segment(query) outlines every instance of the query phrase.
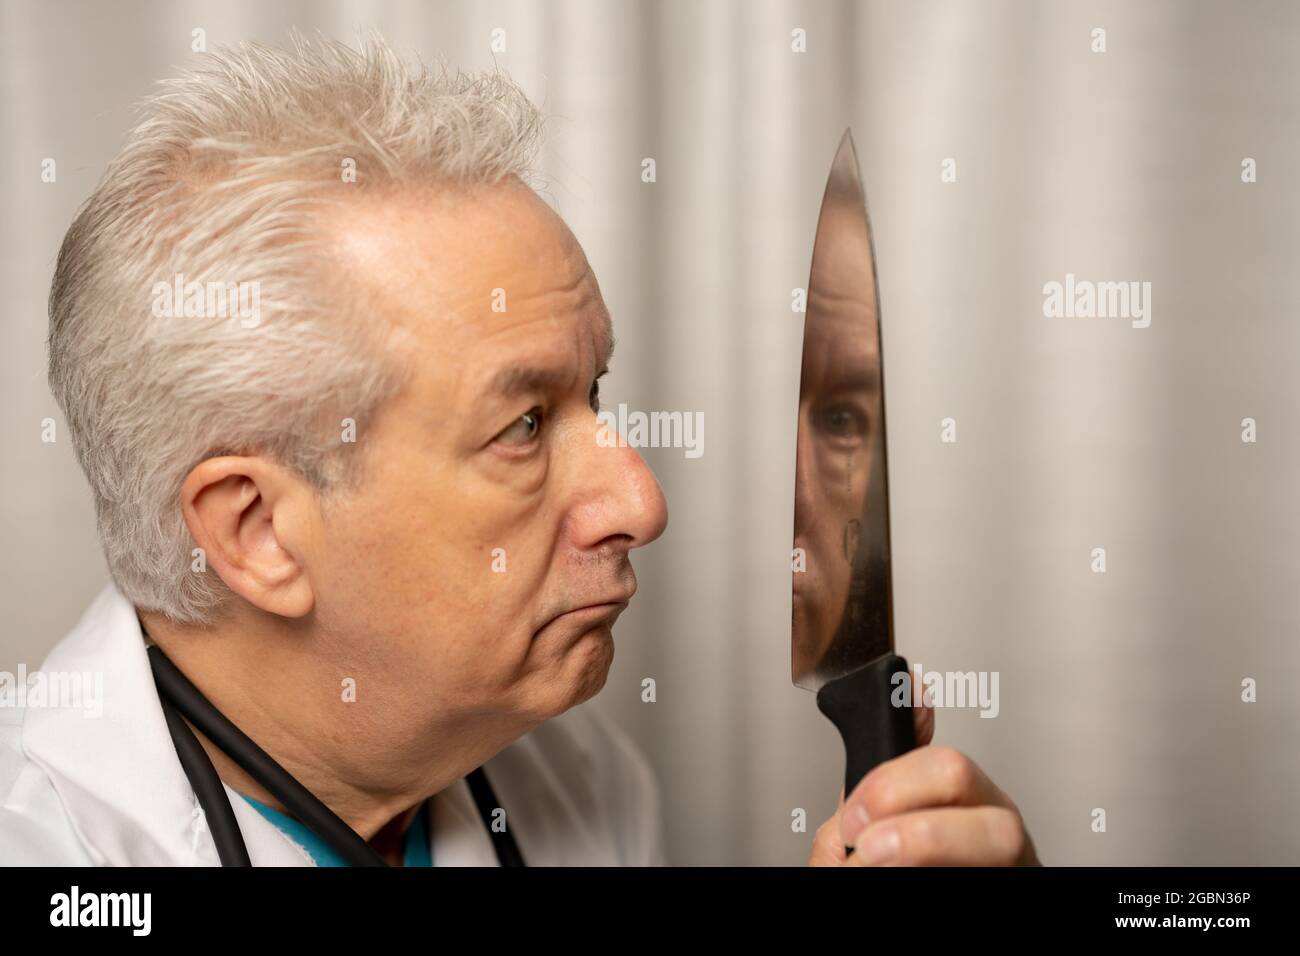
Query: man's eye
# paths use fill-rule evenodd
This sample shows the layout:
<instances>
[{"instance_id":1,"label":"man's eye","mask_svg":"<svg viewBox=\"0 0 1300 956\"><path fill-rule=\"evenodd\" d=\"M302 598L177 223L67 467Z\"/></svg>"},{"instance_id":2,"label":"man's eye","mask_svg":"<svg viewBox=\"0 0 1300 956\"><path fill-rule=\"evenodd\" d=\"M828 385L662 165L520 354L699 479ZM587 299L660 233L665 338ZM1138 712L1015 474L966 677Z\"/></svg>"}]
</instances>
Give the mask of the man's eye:
<instances>
[{"instance_id":1,"label":"man's eye","mask_svg":"<svg viewBox=\"0 0 1300 956\"><path fill-rule=\"evenodd\" d=\"M522 415L513 423L499 434L495 440L508 445L519 446L525 446L533 442L541 431L543 416L541 408L534 408Z\"/></svg>"},{"instance_id":2,"label":"man's eye","mask_svg":"<svg viewBox=\"0 0 1300 956\"><path fill-rule=\"evenodd\" d=\"M826 435L840 441L854 441L864 438L868 430L869 420L861 410L849 404L837 404L823 410L817 416L817 426Z\"/></svg>"}]
</instances>

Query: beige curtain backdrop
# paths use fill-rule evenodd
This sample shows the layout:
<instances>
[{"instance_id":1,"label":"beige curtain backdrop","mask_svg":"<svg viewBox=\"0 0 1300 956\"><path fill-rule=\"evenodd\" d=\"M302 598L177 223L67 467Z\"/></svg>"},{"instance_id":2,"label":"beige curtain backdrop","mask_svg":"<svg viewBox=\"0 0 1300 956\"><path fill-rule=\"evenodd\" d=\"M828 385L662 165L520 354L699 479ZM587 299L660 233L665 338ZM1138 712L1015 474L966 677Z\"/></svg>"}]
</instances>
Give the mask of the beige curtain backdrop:
<instances>
[{"instance_id":1,"label":"beige curtain backdrop","mask_svg":"<svg viewBox=\"0 0 1300 956\"><path fill-rule=\"evenodd\" d=\"M347 38L374 26L398 46L468 68L490 67L492 29L505 29L506 51L495 56L551 116L544 191L584 244L615 319L619 345L606 402L635 409L703 412L705 455L689 461L680 448L646 450L671 505L668 533L636 559L641 593L618 627L616 665L595 706L630 730L655 764L662 787L674 864L799 864L837 796L843 760L837 734L789 679L789 564L800 316L791 310L792 289L806 285L817 210L833 150L846 125L854 130L874 220L884 317L899 651L928 669L999 672L1000 713L940 710L938 738L967 750L1019 803L1047 863L1300 864L1299 588L1300 322L1293 279L1300 225L1300 9L1288 3L1108 2L522 2L7 3L0 7L4 317L0 359L2 669L36 665L105 580L90 499L63 430L54 445L41 442L42 419L62 420L44 384L45 296L62 233L121 141L132 102L188 58L194 28L212 45L250 38L279 44L293 25ZM1079 279L1151 282L1151 323L1043 316L1043 283ZM40 181L44 158L57 160L57 183ZM657 161L657 182L640 181L643 158ZM1245 417L1257 421L1258 442L1240 440ZM1258 182L1242 183L1244 158L1257 161ZM657 702L641 702L644 678L657 681ZM1093 548L1106 548L1106 573L1093 573ZM1258 702L1241 701L1244 679L1257 681ZM940 441L945 418L956 420L957 442ZM806 52L792 51L793 30L806 30ZM1106 52L1094 52L1094 27L1106 30Z\"/></svg>"}]
</instances>

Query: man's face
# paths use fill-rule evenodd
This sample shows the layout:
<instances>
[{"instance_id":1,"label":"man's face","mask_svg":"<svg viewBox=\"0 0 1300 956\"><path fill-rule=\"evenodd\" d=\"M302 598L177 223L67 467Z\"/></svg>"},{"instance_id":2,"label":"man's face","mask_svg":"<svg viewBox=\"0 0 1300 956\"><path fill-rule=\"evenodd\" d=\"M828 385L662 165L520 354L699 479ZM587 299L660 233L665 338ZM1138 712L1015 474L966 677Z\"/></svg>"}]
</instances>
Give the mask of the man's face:
<instances>
[{"instance_id":1,"label":"man's face","mask_svg":"<svg viewBox=\"0 0 1300 956\"><path fill-rule=\"evenodd\" d=\"M795 547L805 551L806 570L793 572L793 673L801 680L812 676L828 650L844 616L851 589L855 553L862 537L881 533L879 528L862 528L861 521L873 467L872 455L882 415L877 337L871 333L877 320L870 242L860 212L832 206L820 228L809 294L801 378L795 511Z\"/></svg>"},{"instance_id":2,"label":"man's face","mask_svg":"<svg viewBox=\"0 0 1300 956\"><path fill-rule=\"evenodd\" d=\"M596 385L613 347L609 316L585 255L563 222L526 185L513 181L462 193L367 201L338 226L342 268L366 290L374 322L391 326L390 349L413 366L408 386L369 423L359 422L358 449L367 456L362 484L327 506L311 563L318 624L346 657L354 655L411 698L412 711L492 713L532 721L544 720L594 695L603 685L614 654L611 628L637 586L627 552L659 537L667 522L666 504L656 480L636 451L597 443Z\"/></svg>"}]
</instances>

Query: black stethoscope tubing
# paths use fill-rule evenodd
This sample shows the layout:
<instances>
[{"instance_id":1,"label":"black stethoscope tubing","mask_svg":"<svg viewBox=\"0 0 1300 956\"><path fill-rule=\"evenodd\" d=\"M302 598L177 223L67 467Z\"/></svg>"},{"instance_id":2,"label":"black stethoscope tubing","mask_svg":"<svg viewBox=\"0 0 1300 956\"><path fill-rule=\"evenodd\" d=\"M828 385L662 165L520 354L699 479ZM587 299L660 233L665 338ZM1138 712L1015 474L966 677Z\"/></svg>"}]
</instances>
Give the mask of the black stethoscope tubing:
<instances>
[{"instance_id":1,"label":"black stethoscope tubing","mask_svg":"<svg viewBox=\"0 0 1300 956\"><path fill-rule=\"evenodd\" d=\"M248 852L222 781L186 719L281 802L283 806L353 866L384 866L388 865L371 846L228 719L175 666L157 645L151 645L147 651L166 721L179 759L207 820L222 866L252 866ZM490 834L499 863L503 866L525 866L524 860L510 832L491 827L492 814L500 805L481 766L466 777L478 810Z\"/></svg>"}]
</instances>

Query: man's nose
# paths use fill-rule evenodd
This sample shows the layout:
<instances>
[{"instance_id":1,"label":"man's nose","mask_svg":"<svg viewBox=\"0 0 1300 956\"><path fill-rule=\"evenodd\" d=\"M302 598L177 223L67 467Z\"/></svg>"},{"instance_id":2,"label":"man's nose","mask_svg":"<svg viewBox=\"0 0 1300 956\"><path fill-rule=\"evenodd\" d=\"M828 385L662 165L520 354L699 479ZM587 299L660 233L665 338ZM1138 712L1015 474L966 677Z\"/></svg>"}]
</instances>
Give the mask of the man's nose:
<instances>
[{"instance_id":1,"label":"man's nose","mask_svg":"<svg viewBox=\"0 0 1300 956\"><path fill-rule=\"evenodd\" d=\"M620 434L616 445L610 438L613 430L603 433L594 427L590 432L584 453L578 456L577 501L571 513L577 545L585 549L612 545L624 551L643 546L658 538L666 528L668 517L666 500L655 476L636 449L628 447Z\"/></svg>"}]
</instances>

